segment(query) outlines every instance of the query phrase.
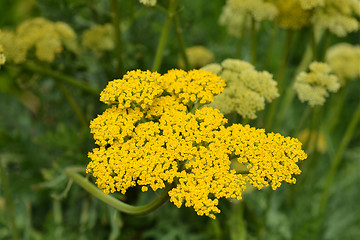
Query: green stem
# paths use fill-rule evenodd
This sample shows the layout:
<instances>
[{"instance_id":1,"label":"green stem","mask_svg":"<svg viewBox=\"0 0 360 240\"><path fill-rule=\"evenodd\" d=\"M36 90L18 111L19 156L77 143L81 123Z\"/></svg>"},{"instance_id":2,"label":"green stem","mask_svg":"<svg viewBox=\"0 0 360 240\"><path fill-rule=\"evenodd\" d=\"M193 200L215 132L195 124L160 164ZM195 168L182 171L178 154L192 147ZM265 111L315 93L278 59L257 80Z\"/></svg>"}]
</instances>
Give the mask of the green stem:
<instances>
[{"instance_id":1,"label":"green stem","mask_svg":"<svg viewBox=\"0 0 360 240\"><path fill-rule=\"evenodd\" d=\"M57 86L62 92L69 103L74 111L80 122L84 128L86 128L88 127L88 123L86 119L84 114L79 106L71 95L68 91L62 84L61 82L57 81L56 82Z\"/></svg>"},{"instance_id":2,"label":"green stem","mask_svg":"<svg viewBox=\"0 0 360 240\"><path fill-rule=\"evenodd\" d=\"M355 132L355 130L360 118L360 103L359 103L355 112L346 130L344 137L343 137L339 147L331 164L331 167L329 172L328 173L324 187L324 189L321 196L319 206L319 216L322 216L324 212L328 198L330 188L342 159L343 154L347 147L352 137Z\"/></svg>"},{"instance_id":3,"label":"green stem","mask_svg":"<svg viewBox=\"0 0 360 240\"><path fill-rule=\"evenodd\" d=\"M256 56L257 50L256 52L257 43L256 39L257 37L256 26L256 22L254 18L252 16L251 18L251 61L252 65L256 66Z\"/></svg>"},{"instance_id":4,"label":"green stem","mask_svg":"<svg viewBox=\"0 0 360 240\"><path fill-rule=\"evenodd\" d=\"M317 41L316 39L314 27L311 27L310 30L311 43L311 47L313 59L313 61L316 61L318 59L317 48Z\"/></svg>"},{"instance_id":5,"label":"green stem","mask_svg":"<svg viewBox=\"0 0 360 240\"><path fill-rule=\"evenodd\" d=\"M152 68L152 72L158 71L160 67L162 61L163 55L163 51L165 47L172 19L176 13L175 12L178 2L178 0L169 0L169 6L167 12L167 16L165 21L163 27L159 43L157 49L154 61Z\"/></svg>"},{"instance_id":6,"label":"green stem","mask_svg":"<svg viewBox=\"0 0 360 240\"><path fill-rule=\"evenodd\" d=\"M285 91L285 95L282 100L280 108L278 112L278 118L276 122L276 126L277 126L282 123L286 116L286 114L294 99L296 95L296 93L293 87L292 83L290 87ZM308 66L312 59L312 56L311 47L309 43L302 57L302 59L296 70L292 81L293 84L294 80L299 73L306 70Z\"/></svg>"},{"instance_id":7,"label":"green stem","mask_svg":"<svg viewBox=\"0 0 360 240\"><path fill-rule=\"evenodd\" d=\"M24 68L33 72L39 73L53 78L56 80L67 83L82 90L91 94L98 97L100 93L99 91L76 79L70 76L69 76L57 71L55 71L45 66L40 66L30 62L27 62L22 65Z\"/></svg>"},{"instance_id":8,"label":"green stem","mask_svg":"<svg viewBox=\"0 0 360 240\"><path fill-rule=\"evenodd\" d=\"M111 10L112 21L114 30L115 51L115 52L117 60L117 68L115 72L115 74L121 76L125 73L124 70L124 66L122 56L122 49L123 43L122 43L120 19L118 3L118 0L110 0Z\"/></svg>"},{"instance_id":9,"label":"green stem","mask_svg":"<svg viewBox=\"0 0 360 240\"><path fill-rule=\"evenodd\" d=\"M331 34L330 33L328 30L325 30L323 39L324 38L321 51L320 60L323 61L324 61L326 53L326 49L327 50L330 43Z\"/></svg>"},{"instance_id":10,"label":"green stem","mask_svg":"<svg viewBox=\"0 0 360 240\"><path fill-rule=\"evenodd\" d=\"M157 209L169 200L168 192L174 187L173 184L166 186L164 190L151 202L145 205L141 206L134 206L124 203L117 199L111 196L104 193L98 188L93 184L91 183L85 178L76 172L76 169L69 168L65 171L67 176L74 180L78 184L87 191L94 196L105 203L124 213L135 215L143 215L154 211Z\"/></svg>"},{"instance_id":11,"label":"green stem","mask_svg":"<svg viewBox=\"0 0 360 240\"><path fill-rule=\"evenodd\" d=\"M331 107L331 111L329 111L329 116L327 117L328 121L327 126L328 131L331 132L334 128L338 122L340 117L341 109L342 111L345 101L346 97L347 87L345 87L343 86L340 90L337 95L333 97L335 98L332 102Z\"/></svg>"},{"instance_id":12,"label":"green stem","mask_svg":"<svg viewBox=\"0 0 360 240\"><path fill-rule=\"evenodd\" d=\"M17 230L15 223L15 213L14 208L13 201L11 197L8 183L8 179L7 179L3 164L4 164L4 161L0 161L0 178L2 185L5 198L6 208L8 212L9 218L9 228L11 229L12 235L14 240L16 240L20 239Z\"/></svg>"},{"instance_id":13,"label":"green stem","mask_svg":"<svg viewBox=\"0 0 360 240\"><path fill-rule=\"evenodd\" d=\"M180 54L183 59L185 66L185 70L189 70L190 68L189 61L186 53L184 39L183 40L182 30L180 26L178 14L175 14L173 18L173 22L175 31L179 46L180 50Z\"/></svg>"},{"instance_id":14,"label":"green stem","mask_svg":"<svg viewBox=\"0 0 360 240\"><path fill-rule=\"evenodd\" d=\"M281 95L283 91L283 81L290 53L292 39L293 35L293 31L289 30L287 32L285 45L285 49L283 55L281 64L276 76L276 79L278 83L278 87L280 94ZM275 113L278 103L279 99L275 99L270 105L270 108L266 118L265 125L265 129L267 129L267 131L271 131L272 124Z\"/></svg>"},{"instance_id":15,"label":"green stem","mask_svg":"<svg viewBox=\"0 0 360 240\"><path fill-rule=\"evenodd\" d=\"M246 27L247 15L245 14L244 13L242 25L240 31L238 40L237 45L235 58L240 59L241 59L243 43L244 43L244 38L246 31Z\"/></svg>"}]
</instances>

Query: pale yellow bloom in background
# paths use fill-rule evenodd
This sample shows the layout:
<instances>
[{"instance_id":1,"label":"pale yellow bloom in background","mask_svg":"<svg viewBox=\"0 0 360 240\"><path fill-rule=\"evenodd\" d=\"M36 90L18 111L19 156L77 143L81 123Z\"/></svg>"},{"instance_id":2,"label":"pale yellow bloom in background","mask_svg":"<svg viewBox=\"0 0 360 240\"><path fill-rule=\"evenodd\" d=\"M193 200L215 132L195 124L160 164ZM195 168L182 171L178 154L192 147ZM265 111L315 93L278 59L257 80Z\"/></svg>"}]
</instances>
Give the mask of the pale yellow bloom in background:
<instances>
[{"instance_id":1,"label":"pale yellow bloom in background","mask_svg":"<svg viewBox=\"0 0 360 240\"><path fill-rule=\"evenodd\" d=\"M53 22L41 17L26 20L18 26L15 32L4 32L0 33L0 43L2 43L4 47L4 51L7 57L16 63L20 63L26 60L27 53L31 48L35 47L35 54L38 59L42 61L52 62L55 58L55 55L63 51L63 46L69 41L71 41L77 36L70 26L62 22Z\"/></svg>"},{"instance_id":2,"label":"pale yellow bloom in background","mask_svg":"<svg viewBox=\"0 0 360 240\"><path fill-rule=\"evenodd\" d=\"M360 45L353 45L346 43L340 43L331 47L327 50L326 57L326 61L330 66L332 70L339 78L342 85L346 84L346 80L352 80L360 77Z\"/></svg>"},{"instance_id":3,"label":"pale yellow bloom in background","mask_svg":"<svg viewBox=\"0 0 360 240\"><path fill-rule=\"evenodd\" d=\"M275 21L279 24L281 28L287 29L298 30L309 25L310 24L310 20L311 12L306 10L302 8L299 1L297 0L270 0L277 8L279 13L275 19Z\"/></svg>"},{"instance_id":4,"label":"pale yellow bloom in background","mask_svg":"<svg viewBox=\"0 0 360 240\"><path fill-rule=\"evenodd\" d=\"M326 0L299 0L301 7L306 10L312 9L317 7L321 7L324 6Z\"/></svg>"},{"instance_id":5,"label":"pale yellow bloom in background","mask_svg":"<svg viewBox=\"0 0 360 240\"><path fill-rule=\"evenodd\" d=\"M189 63L189 67L192 68L199 68L204 66L214 61L215 57L213 53L209 50L203 46L193 46L186 49L186 53ZM185 66L183 59L182 58L179 60L179 64L178 64L180 68L184 68Z\"/></svg>"},{"instance_id":6,"label":"pale yellow bloom in background","mask_svg":"<svg viewBox=\"0 0 360 240\"><path fill-rule=\"evenodd\" d=\"M97 56L101 56L102 55L104 51L109 51L115 48L114 39L114 31L112 25L108 23L109 24L99 25L95 25L91 28L85 31L82 35L81 40L82 46L94 52Z\"/></svg>"},{"instance_id":7,"label":"pale yellow bloom in background","mask_svg":"<svg viewBox=\"0 0 360 240\"><path fill-rule=\"evenodd\" d=\"M239 36L246 17L249 16L255 20L255 21L260 22L266 20L273 20L277 13L277 8L271 3L261 0L227 0L226 4L223 8L219 20L220 25L223 25L227 27L229 34L233 35L238 37ZM250 24L250 21L247 22Z\"/></svg>"},{"instance_id":8,"label":"pale yellow bloom in background","mask_svg":"<svg viewBox=\"0 0 360 240\"><path fill-rule=\"evenodd\" d=\"M157 2L157 0L140 0L140 4L141 3L148 6L155 6Z\"/></svg>"},{"instance_id":9,"label":"pale yellow bloom in background","mask_svg":"<svg viewBox=\"0 0 360 240\"><path fill-rule=\"evenodd\" d=\"M5 63L6 59L4 54L3 53L3 48L1 44L0 45L0 65L6 64Z\"/></svg>"},{"instance_id":10,"label":"pale yellow bloom in background","mask_svg":"<svg viewBox=\"0 0 360 240\"><path fill-rule=\"evenodd\" d=\"M220 109L222 113L227 114L232 112L236 112L244 117L252 119L256 118L256 112L265 108L265 101L270 102L279 96L277 84L273 79L271 74L265 71L259 72L255 70L254 66L247 62L236 59L226 59L221 64L210 64L204 67L203 69L217 74L226 80L227 86L222 94L219 95L214 98L214 102L209 105L211 106Z\"/></svg>"},{"instance_id":11,"label":"pale yellow bloom in background","mask_svg":"<svg viewBox=\"0 0 360 240\"><path fill-rule=\"evenodd\" d=\"M332 33L340 37L346 36L348 33L356 31L360 29L360 24L356 16L360 16L360 2L357 0L325 0L325 6L315 9L311 21L314 26L320 29L328 29Z\"/></svg>"},{"instance_id":12,"label":"pale yellow bloom in background","mask_svg":"<svg viewBox=\"0 0 360 240\"><path fill-rule=\"evenodd\" d=\"M314 62L310 64L310 73L302 72L295 79L294 87L298 95L299 99L303 102L307 101L312 108L316 105L324 105L325 99L329 94L328 92L336 92L340 87L340 83L338 78L334 75L330 74L331 70L330 66L326 63Z\"/></svg>"}]
</instances>

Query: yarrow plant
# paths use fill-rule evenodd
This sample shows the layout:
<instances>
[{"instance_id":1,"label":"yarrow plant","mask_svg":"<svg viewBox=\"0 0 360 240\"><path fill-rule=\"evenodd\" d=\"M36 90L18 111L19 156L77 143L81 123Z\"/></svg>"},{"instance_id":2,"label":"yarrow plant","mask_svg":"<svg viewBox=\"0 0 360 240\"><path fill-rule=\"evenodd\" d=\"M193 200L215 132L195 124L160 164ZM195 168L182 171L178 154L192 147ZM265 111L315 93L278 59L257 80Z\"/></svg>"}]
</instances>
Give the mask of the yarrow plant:
<instances>
[{"instance_id":1,"label":"yarrow plant","mask_svg":"<svg viewBox=\"0 0 360 240\"><path fill-rule=\"evenodd\" d=\"M296 139L273 133L265 133L265 129L256 129L246 125L236 124L226 127L227 120L218 110L204 105L212 102L214 96L221 93L225 86L225 81L215 74L201 69L187 72L182 70L173 69L162 75L155 72L137 70L128 72L123 78L111 81L101 93L100 100L111 107L92 121L90 127L98 147L89 153L90 162L86 170L95 177L97 186L106 194L120 191L123 195L130 187L141 186L142 191L162 189L170 185L168 193L170 200L178 207L185 206L194 208L198 215L205 215L215 219L215 214L220 212L218 205L221 198L241 199L247 182L259 189L270 185L274 191L283 183L296 183L294 176L301 173L297 163L307 157L301 147L301 143ZM238 173L230 167L233 160L245 165L249 171Z\"/></svg>"}]
</instances>

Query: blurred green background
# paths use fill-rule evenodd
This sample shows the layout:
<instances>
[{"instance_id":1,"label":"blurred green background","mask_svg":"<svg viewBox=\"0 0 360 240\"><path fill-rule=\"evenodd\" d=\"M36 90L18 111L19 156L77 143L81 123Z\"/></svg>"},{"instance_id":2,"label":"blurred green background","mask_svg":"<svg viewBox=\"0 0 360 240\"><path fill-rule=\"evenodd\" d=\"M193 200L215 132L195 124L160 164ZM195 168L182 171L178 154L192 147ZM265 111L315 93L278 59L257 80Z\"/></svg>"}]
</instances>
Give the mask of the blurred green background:
<instances>
[{"instance_id":1,"label":"blurred green background","mask_svg":"<svg viewBox=\"0 0 360 240\"><path fill-rule=\"evenodd\" d=\"M167 203L155 212L145 216L132 216L123 214L100 202L74 183L67 192L68 180L64 172L64 168L75 165L86 166L89 160L86 155L95 145L88 128L84 127L75 115L63 91L59 91L59 86L53 78L16 65L6 64L0 67L0 160L5 172L6 180L1 178L0 199L0 239L12 239L9 210L5 202L3 182L8 182L16 228L20 239L123 239L127 240L148 239L164 240L251 239L281 240L286 239L349 239L360 239L360 129L357 127L341 162L332 185L324 217L319 219L316 214L319 200L327 172L359 100L360 86L359 80L349 82L346 92L346 101L336 128L330 133L325 133L327 152L318 155L307 173L306 181L299 185L284 185L276 191L268 189L246 193L242 202L222 200L220 206L222 213L218 215L216 220L198 216L191 208L177 208L171 203ZM111 23L110 1L90 0L13 0L1 0L0 5L0 29L13 30L23 21L33 17L42 16L53 21L61 21L70 25L78 35L95 24ZM159 8L144 6L137 1L121 0L119 4L123 44L123 58L125 69L151 69L166 14ZM179 13L185 46L203 45L215 54L215 63L234 56L237 39L227 34L226 29L217 23L225 0L219 0L211 2L184 0L179 2ZM71 76L98 90L102 90L111 79L119 78L115 52L106 52L100 57L88 51L78 54L64 50L53 62L42 65ZM280 29L270 54L267 50L272 26L266 23L258 35L258 69L275 73L281 59L286 34ZM88 122L104 110L105 106L95 96L69 85L62 85L83 111ZM164 52L160 73L178 67L179 53L175 33L171 29ZM308 33L306 29L295 34L285 80L289 81L299 62L305 48L302 41ZM305 105L296 99L285 120L276 131L288 136L296 127L297 121L305 110ZM143 193L137 188L133 188L123 197L126 202L137 205L149 202L157 194L149 192ZM358 31L343 38L331 37L331 43L344 42L359 44L360 35ZM250 37L245 35L242 59L250 61ZM324 108L324 114L331 112L331 104L337 99L334 93L328 100ZM256 121L251 121L250 125L262 127L261 117ZM157 1L161 5L166 6L166 1Z\"/></svg>"}]
</instances>

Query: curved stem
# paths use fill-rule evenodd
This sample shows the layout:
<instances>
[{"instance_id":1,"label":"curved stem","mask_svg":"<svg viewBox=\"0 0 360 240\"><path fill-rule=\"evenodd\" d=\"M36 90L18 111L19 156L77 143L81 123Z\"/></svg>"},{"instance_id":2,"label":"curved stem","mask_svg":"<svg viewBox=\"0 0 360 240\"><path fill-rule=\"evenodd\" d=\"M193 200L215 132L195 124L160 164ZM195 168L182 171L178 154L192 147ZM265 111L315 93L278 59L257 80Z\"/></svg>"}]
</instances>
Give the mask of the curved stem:
<instances>
[{"instance_id":1,"label":"curved stem","mask_svg":"<svg viewBox=\"0 0 360 240\"><path fill-rule=\"evenodd\" d=\"M40 66L30 62L27 62L22 65L25 69L51 77L62 82L65 82L71 85L91 94L98 97L100 93L101 92L97 90L78 80L70 76L64 74L58 71L55 71L45 66Z\"/></svg>"},{"instance_id":2,"label":"curved stem","mask_svg":"<svg viewBox=\"0 0 360 240\"><path fill-rule=\"evenodd\" d=\"M164 204L169 200L168 192L175 186L173 184L167 185L163 191L151 202L145 205L141 206L133 206L125 203L109 195L107 195L81 175L76 173L76 169L69 168L65 170L68 177L72 179L83 188L91 194L100 200L109 205L120 211L128 214L137 215L143 215L154 211Z\"/></svg>"},{"instance_id":3,"label":"curved stem","mask_svg":"<svg viewBox=\"0 0 360 240\"><path fill-rule=\"evenodd\" d=\"M124 66L122 56L122 44L123 46L121 34L120 18L118 4L117 0L110 0L112 21L114 30L115 50L117 61L117 68L115 72L115 73L120 75L121 77L124 73Z\"/></svg>"},{"instance_id":4,"label":"curved stem","mask_svg":"<svg viewBox=\"0 0 360 240\"><path fill-rule=\"evenodd\" d=\"M311 44L312 53L313 57L313 61L314 61L318 60L317 47L317 41L316 39L314 27L312 27L310 28Z\"/></svg>"},{"instance_id":5,"label":"curved stem","mask_svg":"<svg viewBox=\"0 0 360 240\"><path fill-rule=\"evenodd\" d=\"M334 179L336 172L337 171L342 159L343 154L347 147L352 137L355 132L355 130L360 118L360 103L359 103L355 112L346 130L344 137L343 137L339 147L333 160L331 166L330 170L327 175L325 184L324 189L321 196L319 206L319 211L318 213L321 217L324 212L328 198L330 187Z\"/></svg>"},{"instance_id":6,"label":"curved stem","mask_svg":"<svg viewBox=\"0 0 360 240\"><path fill-rule=\"evenodd\" d=\"M179 46L180 54L182 56L185 66L185 70L189 70L190 68L189 61L186 53L184 39L183 40L182 30L180 26L178 14L175 14L174 18L173 16L173 22L175 31Z\"/></svg>"},{"instance_id":7,"label":"curved stem","mask_svg":"<svg viewBox=\"0 0 360 240\"><path fill-rule=\"evenodd\" d=\"M169 0L169 6L167 12L167 16L164 24L163 27L159 43L157 49L154 61L152 68L152 72L158 71L160 67L162 60L163 55L163 51L165 47L172 19L174 16L175 12L178 2L178 0Z\"/></svg>"}]
</instances>

